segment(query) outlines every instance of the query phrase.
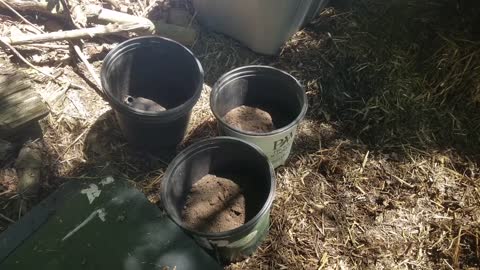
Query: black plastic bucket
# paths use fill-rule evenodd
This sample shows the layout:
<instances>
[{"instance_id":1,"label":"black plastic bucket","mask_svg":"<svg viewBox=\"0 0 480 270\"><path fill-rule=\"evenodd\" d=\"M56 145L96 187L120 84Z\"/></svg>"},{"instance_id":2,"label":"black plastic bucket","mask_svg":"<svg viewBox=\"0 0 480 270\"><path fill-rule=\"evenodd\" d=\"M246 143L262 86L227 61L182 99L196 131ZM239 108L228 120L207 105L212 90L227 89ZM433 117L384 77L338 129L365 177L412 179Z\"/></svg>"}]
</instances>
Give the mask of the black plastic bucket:
<instances>
[{"instance_id":1,"label":"black plastic bucket","mask_svg":"<svg viewBox=\"0 0 480 270\"><path fill-rule=\"evenodd\" d=\"M231 71L222 76L216 83L213 88L210 99L211 109L217 120L220 133L229 136L236 137L255 144L263 150L275 168L284 164L290 153L298 125L305 115L308 105L306 94L302 85L291 75L281 70L267 66L245 66ZM224 121L225 115L233 109L243 105L260 108L270 113L276 130L266 133L257 133L241 130L231 126Z\"/></svg>"},{"instance_id":2,"label":"black plastic bucket","mask_svg":"<svg viewBox=\"0 0 480 270\"><path fill-rule=\"evenodd\" d=\"M115 112L120 127L124 135L130 143L140 148L153 151L167 149L173 149L183 140L190 117L192 108L199 99L203 85L204 75L201 64L191 51L182 45L172 40L157 36L149 36L130 39L120 44L107 55L102 66L101 81L105 97ZM128 97L140 97L152 100L164 107L166 111L150 111L130 106L126 101Z\"/></svg>"},{"instance_id":3,"label":"black plastic bucket","mask_svg":"<svg viewBox=\"0 0 480 270\"><path fill-rule=\"evenodd\" d=\"M163 205L172 220L186 231L203 247L223 262L237 261L252 254L264 238L268 232L270 220L270 214L275 192L275 177L273 168L268 159L258 147L239 139L228 137L217 137L201 141L189 147L179 154L170 164L166 172L162 185L161 192ZM189 193L193 184L208 174L213 174L217 176L231 179L242 188L246 204L246 220L245 224L235 229L219 233L209 233L192 230L182 222L181 215Z\"/></svg>"}]
</instances>

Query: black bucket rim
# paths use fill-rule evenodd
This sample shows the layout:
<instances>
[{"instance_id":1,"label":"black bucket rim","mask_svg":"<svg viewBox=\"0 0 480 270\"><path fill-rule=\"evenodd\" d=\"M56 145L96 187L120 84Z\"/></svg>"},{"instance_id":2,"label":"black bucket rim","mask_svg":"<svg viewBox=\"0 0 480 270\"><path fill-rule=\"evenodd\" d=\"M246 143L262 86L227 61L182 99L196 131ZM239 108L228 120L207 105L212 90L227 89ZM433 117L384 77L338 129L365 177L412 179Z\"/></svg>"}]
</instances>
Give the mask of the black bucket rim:
<instances>
[{"instance_id":1,"label":"black bucket rim","mask_svg":"<svg viewBox=\"0 0 480 270\"><path fill-rule=\"evenodd\" d=\"M226 128L243 135L257 137L266 137L279 134L289 130L300 123L306 115L308 108L308 98L303 85L299 81L299 80L287 72L283 70L271 66L261 65L250 65L244 66L232 70L224 74L217 80L212 89L210 96L210 108L215 118ZM223 117L220 117L216 109L216 98L221 88L225 85L235 80L249 75L258 74L259 71L265 74L274 73L280 74L291 80L302 90L301 95L303 103L301 111L296 118L287 125L269 132L262 133L247 131L233 127L224 121Z\"/></svg>"},{"instance_id":2,"label":"black bucket rim","mask_svg":"<svg viewBox=\"0 0 480 270\"><path fill-rule=\"evenodd\" d=\"M276 181L275 172L272 164L268 158L260 148L254 144L241 139L227 136L217 136L219 137L208 138L195 143L191 145L179 153L170 163L165 173L161 186L161 199L163 207L171 219L179 226L190 234L210 239L218 239L220 240L245 231L252 229L263 216L272 208L276 190ZM209 149L218 142L234 142L243 144L248 147L252 148L259 155L264 158L269 167L268 169L270 174L270 190L267 198L262 207L255 216L239 227L231 230L216 233L208 232L203 232L191 229L184 225L184 223L176 218L171 214L174 210L174 206L170 204L166 204L166 198L169 197L167 191L167 185L178 165L194 154L206 149Z\"/></svg>"},{"instance_id":3,"label":"black bucket rim","mask_svg":"<svg viewBox=\"0 0 480 270\"><path fill-rule=\"evenodd\" d=\"M103 62L100 74L102 92L108 102L114 110L126 114L124 113L140 118L159 121L160 122L165 120L169 121L180 117L192 109L199 99L200 98L204 83L204 70L200 62L190 49L176 41L165 37L154 35L150 35L146 36L142 36L129 39L119 44L108 53ZM153 44L153 42L168 42L173 44L186 52L193 59L197 66L200 78L199 84L196 88L194 94L184 103L173 108L159 112L153 112L135 109L121 102L111 94L110 87L105 87L108 85L106 75L110 67L118 57L121 57L124 53L128 53L129 51Z\"/></svg>"}]
</instances>

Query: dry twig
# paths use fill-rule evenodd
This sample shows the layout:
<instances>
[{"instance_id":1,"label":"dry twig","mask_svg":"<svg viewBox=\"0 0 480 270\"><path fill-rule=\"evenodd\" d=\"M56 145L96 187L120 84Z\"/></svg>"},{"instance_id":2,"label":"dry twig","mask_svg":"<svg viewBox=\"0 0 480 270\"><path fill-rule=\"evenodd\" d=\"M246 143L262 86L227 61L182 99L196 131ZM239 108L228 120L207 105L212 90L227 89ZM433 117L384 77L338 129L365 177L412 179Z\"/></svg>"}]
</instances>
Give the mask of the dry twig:
<instances>
[{"instance_id":1,"label":"dry twig","mask_svg":"<svg viewBox=\"0 0 480 270\"><path fill-rule=\"evenodd\" d=\"M13 224L14 222L15 224L15 221L0 213L0 217Z\"/></svg>"},{"instance_id":2,"label":"dry twig","mask_svg":"<svg viewBox=\"0 0 480 270\"><path fill-rule=\"evenodd\" d=\"M98 26L90 28L78 29L66 31L61 31L41 34L35 35L30 35L10 37L4 37L3 41L11 45L19 45L37 43L57 41L77 39L88 38L92 38L96 36L101 35L124 32L148 29L148 26L142 25L137 24L139 23L131 23L129 24L112 24L104 26Z\"/></svg>"},{"instance_id":3,"label":"dry twig","mask_svg":"<svg viewBox=\"0 0 480 270\"><path fill-rule=\"evenodd\" d=\"M94 68L88 61L86 57L83 53L81 49L78 45L74 45L73 47L80 59L85 65L87 69L91 75L100 90L101 88L101 84L100 79L96 72Z\"/></svg>"}]
</instances>

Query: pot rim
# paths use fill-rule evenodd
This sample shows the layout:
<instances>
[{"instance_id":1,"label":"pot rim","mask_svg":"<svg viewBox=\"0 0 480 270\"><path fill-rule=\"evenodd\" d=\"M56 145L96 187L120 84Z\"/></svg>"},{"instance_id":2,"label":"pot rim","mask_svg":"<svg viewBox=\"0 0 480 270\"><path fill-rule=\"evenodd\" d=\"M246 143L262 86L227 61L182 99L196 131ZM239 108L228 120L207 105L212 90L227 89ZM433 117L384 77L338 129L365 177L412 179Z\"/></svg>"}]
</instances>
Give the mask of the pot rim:
<instances>
[{"instance_id":1,"label":"pot rim","mask_svg":"<svg viewBox=\"0 0 480 270\"><path fill-rule=\"evenodd\" d=\"M192 51L178 42L171 39L159 36L150 35L132 38L121 43L109 52L105 58L101 70L101 81L102 91L113 109L121 113L130 115L139 118L156 120L160 117L163 119L177 119L192 109L200 97L203 88L204 80L204 71L200 62L193 53ZM161 43L171 43L188 54L194 61L199 73L200 81L196 87L192 96L183 103L173 108L159 112L153 112L135 109L127 105L122 102L112 94L111 90L106 78L111 66L117 59L130 51L150 46L157 46Z\"/></svg>"}]
</instances>

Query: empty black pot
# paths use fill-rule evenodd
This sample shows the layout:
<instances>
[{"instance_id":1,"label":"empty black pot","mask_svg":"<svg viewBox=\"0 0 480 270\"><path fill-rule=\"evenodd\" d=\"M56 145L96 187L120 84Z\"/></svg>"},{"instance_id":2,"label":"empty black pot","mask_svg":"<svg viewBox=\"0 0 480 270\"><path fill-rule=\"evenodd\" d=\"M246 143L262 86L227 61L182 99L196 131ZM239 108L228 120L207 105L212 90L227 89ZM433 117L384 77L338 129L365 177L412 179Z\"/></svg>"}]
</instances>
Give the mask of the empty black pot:
<instances>
[{"instance_id":1,"label":"empty black pot","mask_svg":"<svg viewBox=\"0 0 480 270\"><path fill-rule=\"evenodd\" d=\"M153 151L167 149L174 149L183 139L193 107L199 99L203 85L204 74L201 64L189 49L172 40L157 36L132 38L120 44L107 55L102 66L101 81L105 97L115 112L120 127L124 135L130 143L140 148ZM166 109L165 111L149 110L150 106L132 106L132 98L142 98L157 103Z\"/></svg>"},{"instance_id":2,"label":"empty black pot","mask_svg":"<svg viewBox=\"0 0 480 270\"><path fill-rule=\"evenodd\" d=\"M161 194L164 207L172 220L186 231L204 248L217 256L221 261L226 262L236 261L250 255L257 248L268 232L270 220L269 216L275 194L275 177L273 168L267 157L257 146L236 138L226 137L218 137L201 141L189 147L182 152L170 163L163 180ZM230 179L235 182L242 188L246 206L246 219L245 224L235 229L219 233L211 233L192 230L182 221L182 211L186 202L188 194L195 183L207 174L211 174Z\"/></svg>"}]
</instances>

